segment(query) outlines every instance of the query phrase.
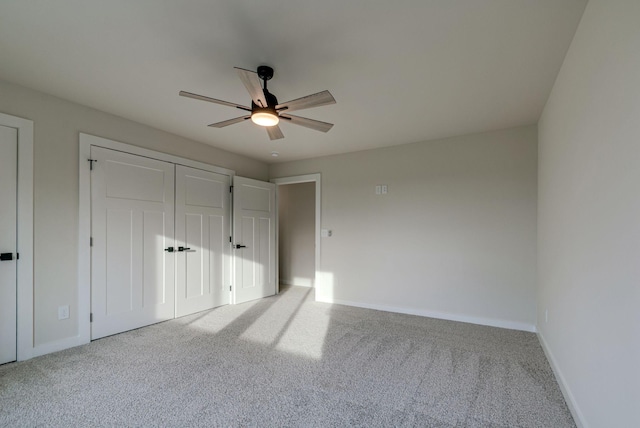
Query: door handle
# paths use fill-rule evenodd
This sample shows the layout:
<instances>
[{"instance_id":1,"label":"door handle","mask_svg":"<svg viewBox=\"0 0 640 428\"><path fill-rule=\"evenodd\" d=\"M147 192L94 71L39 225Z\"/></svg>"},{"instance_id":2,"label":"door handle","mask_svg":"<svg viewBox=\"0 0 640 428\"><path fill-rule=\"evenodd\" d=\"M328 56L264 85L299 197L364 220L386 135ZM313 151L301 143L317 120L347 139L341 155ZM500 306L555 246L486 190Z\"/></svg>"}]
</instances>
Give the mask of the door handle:
<instances>
[{"instance_id":1,"label":"door handle","mask_svg":"<svg viewBox=\"0 0 640 428\"><path fill-rule=\"evenodd\" d=\"M1 253L0 256L0 261L9 261L13 260L13 253Z\"/></svg>"},{"instance_id":2,"label":"door handle","mask_svg":"<svg viewBox=\"0 0 640 428\"><path fill-rule=\"evenodd\" d=\"M236 249L247 248L245 247L247 246L238 244L236 245L235 246Z\"/></svg>"},{"instance_id":3,"label":"door handle","mask_svg":"<svg viewBox=\"0 0 640 428\"><path fill-rule=\"evenodd\" d=\"M174 252L174 247L169 247L164 250L164 251L171 252L169 253Z\"/></svg>"},{"instance_id":4,"label":"door handle","mask_svg":"<svg viewBox=\"0 0 640 428\"><path fill-rule=\"evenodd\" d=\"M179 246L181 247L178 247L177 251L180 252L191 250L189 247L185 247Z\"/></svg>"}]
</instances>

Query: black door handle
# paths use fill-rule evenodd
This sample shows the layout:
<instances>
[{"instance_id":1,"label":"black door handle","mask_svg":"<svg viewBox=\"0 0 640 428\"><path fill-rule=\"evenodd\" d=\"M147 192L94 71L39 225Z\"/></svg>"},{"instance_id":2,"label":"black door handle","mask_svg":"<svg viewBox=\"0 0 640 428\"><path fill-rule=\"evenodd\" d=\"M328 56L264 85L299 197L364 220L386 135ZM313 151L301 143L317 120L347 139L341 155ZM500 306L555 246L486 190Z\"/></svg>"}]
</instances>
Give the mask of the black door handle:
<instances>
[{"instance_id":1,"label":"black door handle","mask_svg":"<svg viewBox=\"0 0 640 428\"><path fill-rule=\"evenodd\" d=\"M238 244L236 245L235 246L236 249L247 248L245 247L247 246Z\"/></svg>"},{"instance_id":2,"label":"black door handle","mask_svg":"<svg viewBox=\"0 0 640 428\"><path fill-rule=\"evenodd\" d=\"M1 253L0 256L0 261L9 261L13 260L13 253Z\"/></svg>"},{"instance_id":3,"label":"black door handle","mask_svg":"<svg viewBox=\"0 0 640 428\"><path fill-rule=\"evenodd\" d=\"M169 247L164 250L165 251L170 252L174 252L174 247Z\"/></svg>"},{"instance_id":4,"label":"black door handle","mask_svg":"<svg viewBox=\"0 0 640 428\"><path fill-rule=\"evenodd\" d=\"M190 248L189 247L185 247L179 246L181 247L178 247L177 251L181 252L184 251L190 250Z\"/></svg>"}]
</instances>

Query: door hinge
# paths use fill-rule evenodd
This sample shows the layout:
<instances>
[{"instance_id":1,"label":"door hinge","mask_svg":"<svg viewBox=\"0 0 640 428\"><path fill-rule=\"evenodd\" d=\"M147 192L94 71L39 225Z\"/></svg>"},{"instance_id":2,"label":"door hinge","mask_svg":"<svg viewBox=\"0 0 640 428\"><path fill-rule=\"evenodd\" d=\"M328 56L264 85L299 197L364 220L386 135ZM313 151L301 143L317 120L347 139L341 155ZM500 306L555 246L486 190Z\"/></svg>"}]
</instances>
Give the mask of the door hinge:
<instances>
[{"instance_id":1,"label":"door hinge","mask_svg":"<svg viewBox=\"0 0 640 428\"><path fill-rule=\"evenodd\" d=\"M93 239L94 238L90 237L90 247L94 246L93 245Z\"/></svg>"},{"instance_id":2,"label":"door hinge","mask_svg":"<svg viewBox=\"0 0 640 428\"><path fill-rule=\"evenodd\" d=\"M232 287L231 284L229 290L232 291Z\"/></svg>"},{"instance_id":3,"label":"door hinge","mask_svg":"<svg viewBox=\"0 0 640 428\"><path fill-rule=\"evenodd\" d=\"M230 193L233 192L233 187L235 186L230 186Z\"/></svg>"},{"instance_id":4,"label":"door hinge","mask_svg":"<svg viewBox=\"0 0 640 428\"><path fill-rule=\"evenodd\" d=\"M16 260L20 259L19 258L19 253L16 253Z\"/></svg>"},{"instance_id":5,"label":"door hinge","mask_svg":"<svg viewBox=\"0 0 640 428\"><path fill-rule=\"evenodd\" d=\"M90 322L93 322L93 315L94 314L90 313Z\"/></svg>"},{"instance_id":6,"label":"door hinge","mask_svg":"<svg viewBox=\"0 0 640 428\"><path fill-rule=\"evenodd\" d=\"M90 165L90 170L93 170L93 163L98 161L94 159L88 159L88 161Z\"/></svg>"},{"instance_id":7,"label":"door hinge","mask_svg":"<svg viewBox=\"0 0 640 428\"><path fill-rule=\"evenodd\" d=\"M230 235L229 240L229 242L232 243L232 238Z\"/></svg>"}]
</instances>

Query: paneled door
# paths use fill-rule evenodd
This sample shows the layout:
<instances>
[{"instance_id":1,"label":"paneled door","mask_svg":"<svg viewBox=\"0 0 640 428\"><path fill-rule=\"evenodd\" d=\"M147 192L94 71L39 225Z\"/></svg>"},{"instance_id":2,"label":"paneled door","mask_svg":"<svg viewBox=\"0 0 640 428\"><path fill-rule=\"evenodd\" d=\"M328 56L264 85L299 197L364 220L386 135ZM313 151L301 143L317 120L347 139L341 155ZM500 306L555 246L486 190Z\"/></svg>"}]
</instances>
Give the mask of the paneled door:
<instances>
[{"instance_id":1,"label":"paneled door","mask_svg":"<svg viewBox=\"0 0 640 428\"><path fill-rule=\"evenodd\" d=\"M230 265L231 234L230 225L230 176L206 171L184 166L176 165L176 260L177 264L176 299L176 317L183 316L230 303L231 284Z\"/></svg>"},{"instance_id":2,"label":"paneled door","mask_svg":"<svg viewBox=\"0 0 640 428\"><path fill-rule=\"evenodd\" d=\"M233 195L233 228L234 250L234 303L240 303L276 294L275 219L276 212L275 201L275 184L236 176L234 180Z\"/></svg>"},{"instance_id":3,"label":"paneled door","mask_svg":"<svg viewBox=\"0 0 640 428\"><path fill-rule=\"evenodd\" d=\"M0 260L0 364L2 364L16 360L17 306L17 262L16 258L17 240L17 161L18 135L16 129L0 125L0 251L1 255Z\"/></svg>"},{"instance_id":4,"label":"paneled door","mask_svg":"<svg viewBox=\"0 0 640 428\"><path fill-rule=\"evenodd\" d=\"M174 244L174 164L94 146L91 150L93 169L91 175L92 212L91 337L95 339L174 318L175 314L175 252L170 251Z\"/></svg>"}]
</instances>

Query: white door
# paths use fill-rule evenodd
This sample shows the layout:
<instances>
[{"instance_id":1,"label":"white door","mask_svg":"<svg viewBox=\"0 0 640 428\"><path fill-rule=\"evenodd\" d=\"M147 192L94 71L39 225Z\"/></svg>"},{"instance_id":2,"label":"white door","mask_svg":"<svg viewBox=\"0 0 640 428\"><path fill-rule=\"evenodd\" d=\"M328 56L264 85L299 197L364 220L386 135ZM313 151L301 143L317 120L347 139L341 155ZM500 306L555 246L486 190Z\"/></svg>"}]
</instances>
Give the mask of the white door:
<instances>
[{"instance_id":1,"label":"white door","mask_svg":"<svg viewBox=\"0 0 640 428\"><path fill-rule=\"evenodd\" d=\"M174 318L175 314L175 253L165 250L174 245L174 164L102 148L92 147L91 156L94 160L91 178L92 212L92 269L91 304L92 320L91 335L94 339Z\"/></svg>"},{"instance_id":2,"label":"white door","mask_svg":"<svg viewBox=\"0 0 640 428\"><path fill-rule=\"evenodd\" d=\"M177 165L176 170L176 245L177 249L176 316L182 316L228 304L230 300L230 261L231 234L230 225L230 176Z\"/></svg>"},{"instance_id":3,"label":"white door","mask_svg":"<svg viewBox=\"0 0 640 428\"><path fill-rule=\"evenodd\" d=\"M17 235L17 129L8 127L0 126L0 252L2 256L0 260L0 364L16 361L17 277L17 263L16 259Z\"/></svg>"},{"instance_id":4,"label":"white door","mask_svg":"<svg viewBox=\"0 0 640 428\"><path fill-rule=\"evenodd\" d=\"M234 255L234 303L240 303L276 294L275 219L276 212L275 201L275 184L235 176L234 180L233 195L233 225Z\"/></svg>"}]
</instances>

